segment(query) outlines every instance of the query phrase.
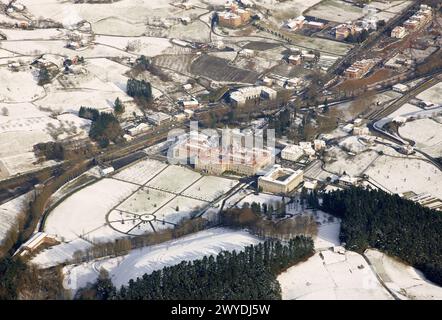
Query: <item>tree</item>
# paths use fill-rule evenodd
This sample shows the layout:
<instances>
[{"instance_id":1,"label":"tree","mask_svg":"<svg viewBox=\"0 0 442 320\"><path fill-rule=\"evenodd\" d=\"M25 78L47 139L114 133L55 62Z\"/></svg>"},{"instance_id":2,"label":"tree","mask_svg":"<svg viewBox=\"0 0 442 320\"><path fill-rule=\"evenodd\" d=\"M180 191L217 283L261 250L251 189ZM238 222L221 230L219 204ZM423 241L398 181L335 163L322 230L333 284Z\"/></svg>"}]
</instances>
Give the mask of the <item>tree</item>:
<instances>
[{"instance_id":1,"label":"tree","mask_svg":"<svg viewBox=\"0 0 442 320\"><path fill-rule=\"evenodd\" d=\"M125 108L120 99L117 97L114 104L114 112L118 115L120 115L124 113L125 109Z\"/></svg>"},{"instance_id":2,"label":"tree","mask_svg":"<svg viewBox=\"0 0 442 320\"><path fill-rule=\"evenodd\" d=\"M140 56L140 57L136 59L136 66L141 70L145 71L149 70L150 66L151 65L149 60L143 55Z\"/></svg>"},{"instance_id":3,"label":"tree","mask_svg":"<svg viewBox=\"0 0 442 320\"><path fill-rule=\"evenodd\" d=\"M47 68L45 67L41 67L38 74L38 83L39 85L43 85L49 83L50 81L50 74Z\"/></svg>"},{"instance_id":4,"label":"tree","mask_svg":"<svg viewBox=\"0 0 442 320\"><path fill-rule=\"evenodd\" d=\"M147 82L144 80L128 79L127 84L127 94L132 97L141 98L149 101L150 100L152 99L152 94L151 83Z\"/></svg>"},{"instance_id":5,"label":"tree","mask_svg":"<svg viewBox=\"0 0 442 320\"><path fill-rule=\"evenodd\" d=\"M325 114L329 112L329 108L328 99L326 98L324 102L323 113Z\"/></svg>"},{"instance_id":6,"label":"tree","mask_svg":"<svg viewBox=\"0 0 442 320\"><path fill-rule=\"evenodd\" d=\"M107 300L114 296L115 296L116 290L116 289L113 285L111 280L110 280L108 272L104 269L102 268L99 273L99 277L98 278L95 286L97 299L102 300Z\"/></svg>"}]
</instances>

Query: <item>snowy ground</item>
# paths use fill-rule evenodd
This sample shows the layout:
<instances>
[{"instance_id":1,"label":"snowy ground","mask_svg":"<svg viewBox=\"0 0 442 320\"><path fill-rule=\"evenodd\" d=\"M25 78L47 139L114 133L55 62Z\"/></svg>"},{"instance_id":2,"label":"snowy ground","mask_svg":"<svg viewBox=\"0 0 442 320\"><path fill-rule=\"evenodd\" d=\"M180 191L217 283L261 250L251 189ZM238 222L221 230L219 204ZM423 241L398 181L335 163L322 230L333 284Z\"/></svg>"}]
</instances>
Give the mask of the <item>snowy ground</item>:
<instances>
[{"instance_id":1,"label":"snowy ground","mask_svg":"<svg viewBox=\"0 0 442 320\"><path fill-rule=\"evenodd\" d=\"M439 82L439 83L424 91L415 97L422 100L423 101L431 103L435 105L442 105L442 82Z\"/></svg>"},{"instance_id":2,"label":"snowy ground","mask_svg":"<svg viewBox=\"0 0 442 320\"><path fill-rule=\"evenodd\" d=\"M306 261L292 267L285 272L278 276L282 291L282 299L287 300L297 299L304 300L340 300L344 299L355 300L375 300L392 299L388 292L384 289L367 263L362 256L354 252L346 251L345 254L335 253L331 251L322 251L317 253Z\"/></svg>"},{"instance_id":3,"label":"snowy ground","mask_svg":"<svg viewBox=\"0 0 442 320\"><path fill-rule=\"evenodd\" d=\"M399 133L402 137L416 142L415 147L427 153L433 157L442 157L442 124L431 119L418 119L413 121L409 121L399 128Z\"/></svg>"},{"instance_id":4,"label":"snowy ground","mask_svg":"<svg viewBox=\"0 0 442 320\"><path fill-rule=\"evenodd\" d=\"M369 259L375 270L389 289L393 291L401 299L419 299L427 300L431 299L442 300L442 288L432 283L425 278L420 271L376 250L370 249L363 254Z\"/></svg>"},{"instance_id":5,"label":"snowy ground","mask_svg":"<svg viewBox=\"0 0 442 320\"><path fill-rule=\"evenodd\" d=\"M161 244L147 247L133 251L127 255L120 257L103 259L78 265L70 265L64 268L64 272L65 276L64 283L65 288L70 289L74 292L80 287L85 286L88 282L92 282L97 278L99 270L103 268L108 271L113 283L118 287L127 284L130 279L134 279L141 276L146 273L149 274L164 267L177 264L184 260L189 261L202 258L209 255L215 255L222 251L240 251L246 246L259 243L258 239L244 231L233 231L221 228L216 228L203 231L175 240L166 242Z\"/></svg>"},{"instance_id":6,"label":"snowy ground","mask_svg":"<svg viewBox=\"0 0 442 320\"><path fill-rule=\"evenodd\" d=\"M230 179L208 176L202 176L198 173L184 167L168 165L158 161L149 159L140 161L118 172L111 178L105 178L76 192L59 204L50 214L45 224L44 231L64 242L51 252L44 251L35 257L35 261L40 261L44 264L48 264L51 256L57 261L66 256L73 253L73 248L78 239L85 239L91 242L98 242L111 241L127 236L135 236L172 227L184 218L189 218L205 209L210 207L211 203L234 187L239 182ZM68 254L58 254L59 251L66 252L66 243L74 243L69 247ZM212 188L206 188L205 182ZM199 185L200 180L203 185Z\"/></svg>"},{"instance_id":7,"label":"snowy ground","mask_svg":"<svg viewBox=\"0 0 442 320\"><path fill-rule=\"evenodd\" d=\"M379 157L365 172L371 180L394 193L403 193L411 190L417 194L424 193L428 193L438 198L442 198L442 185L437 182L442 180L442 172L434 165L420 159L408 158L398 158L385 155Z\"/></svg>"}]
</instances>

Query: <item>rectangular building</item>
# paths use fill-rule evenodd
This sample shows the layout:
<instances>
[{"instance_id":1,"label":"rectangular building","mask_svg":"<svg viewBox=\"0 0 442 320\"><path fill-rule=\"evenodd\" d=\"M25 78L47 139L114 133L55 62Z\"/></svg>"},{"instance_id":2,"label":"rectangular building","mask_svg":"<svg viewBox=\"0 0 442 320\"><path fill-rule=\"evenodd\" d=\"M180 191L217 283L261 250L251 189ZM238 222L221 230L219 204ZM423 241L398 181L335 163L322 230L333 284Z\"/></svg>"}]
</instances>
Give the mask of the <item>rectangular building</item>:
<instances>
[{"instance_id":1,"label":"rectangular building","mask_svg":"<svg viewBox=\"0 0 442 320\"><path fill-rule=\"evenodd\" d=\"M287 168L283 168L279 165L275 165L268 173L258 179L258 186L262 191L267 192L278 194L286 194L294 190L297 186L303 182L303 170L294 170Z\"/></svg>"}]
</instances>

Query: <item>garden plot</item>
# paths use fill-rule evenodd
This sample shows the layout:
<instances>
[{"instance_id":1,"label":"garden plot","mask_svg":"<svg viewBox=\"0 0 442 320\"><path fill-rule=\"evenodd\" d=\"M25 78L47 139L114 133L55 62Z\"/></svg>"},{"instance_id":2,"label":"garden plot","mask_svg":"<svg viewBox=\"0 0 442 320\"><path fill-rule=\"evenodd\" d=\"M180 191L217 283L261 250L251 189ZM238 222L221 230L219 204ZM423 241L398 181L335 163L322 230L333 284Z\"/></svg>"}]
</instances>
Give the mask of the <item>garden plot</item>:
<instances>
[{"instance_id":1,"label":"garden plot","mask_svg":"<svg viewBox=\"0 0 442 320\"><path fill-rule=\"evenodd\" d=\"M442 105L442 82L439 82L439 83L424 91L415 97L423 101L436 105Z\"/></svg>"},{"instance_id":2,"label":"garden plot","mask_svg":"<svg viewBox=\"0 0 442 320\"><path fill-rule=\"evenodd\" d=\"M200 174L184 167L178 166L169 166L159 174L147 183L147 187L148 186L152 188L174 193L179 193L183 191L192 184L198 180L202 176Z\"/></svg>"},{"instance_id":3,"label":"garden plot","mask_svg":"<svg viewBox=\"0 0 442 320\"><path fill-rule=\"evenodd\" d=\"M191 68L191 72L197 75L203 76L211 79L216 81L250 83L254 84L257 80L260 75L256 72L252 71L235 67L229 65L229 61L219 58L212 56L206 55L202 55L192 63Z\"/></svg>"},{"instance_id":4,"label":"garden plot","mask_svg":"<svg viewBox=\"0 0 442 320\"><path fill-rule=\"evenodd\" d=\"M122 180L133 183L139 184L141 185L146 183L156 175L167 167L168 165L159 161L150 159L145 159L134 164L115 174L113 177Z\"/></svg>"},{"instance_id":5,"label":"garden plot","mask_svg":"<svg viewBox=\"0 0 442 320\"><path fill-rule=\"evenodd\" d=\"M344 254L335 253L331 251L323 251L317 253L306 261L292 267L277 277L281 285L282 295L283 300L301 299L299 300L311 300L315 299L324 300L339 300L343 299L360 300L367 300L392 299L388 292L383 288L368 264L361 255L347 250Z\"/></svg>"},{"instance_id":6,"label":"garden plot","mask_svg":"<svg viewBox=\"0 0 442 320\"><path fill-rule=\"evenodd\" d=\"M428 300L433 299L438 300L442 300L442 288L429 281L423 276L421 272L414 268L401 262L394 258L374 249L368 249L364 254L370 261L378 275L379 275L387 287L402 299L418 299Z\"/></svg>"},{"instance_id":7,"label":"garden plot","mask_svg":"<svg viewBox=\"0 0 442 320\"><path fill-rule=\"evenodd\" d=\"M37 82L32 73L28 71L23 71L13 72L5 67L0 67L0 83L3 83L0 87L0 102L30 102L35 100L44 96L45 93L43 87L37 85Z\"/></svg>"},{"instance_id":8,"label":"garden plot","mask_svg":"<svg viewBox=\"0 0 442 320\"><path fill-rule=\"evenodd\" d=\"M233 188L238 182L237 180L233 180L229 179L212 176L204 176L194 184L184 191L181 195L191 197L198 199L209 202L213 201Z\"/></svg>"},{"instance_id":9,"label":"garden plot","mask_svg":"<svg viewBox=\"0 0 442 320\"><path fill-rule=\"evenodd\" d=\"M143 187L131 196L125 201L117 207L117 210L133 213L142 214L152 214L168 202L176 196L174 194L158 190Z\"/></svg>"},{"instance_id":10,"label":"garden plot","mask_svg":"<svg viewBox=\"0 0 442 320\"><path fill-rule=\"evenodd\" d=\"M155 214L158 220L165 221L174 224L178 224L182 219L187 218L191 218L193 213L197 213L208 205L208 203L203 201L198 200L180 196L176 196L173 200L169 202L160 209Z\"/></svg>"},{"instance_id":11,"label":"garden plot","mask_svg":"<svg viewBox=\"0 0 442 320\"><path fill-rule=\"evenodd\" d=\"M21 212L23 212L23 209L26 209L28 202L30 199L30 194L25 194L15 198L1 205L0 206L0 246L3 242L8 232L14 227Z\"/></svg>"},{"instance_id":12,"label":"garden plot","mask_svg":"<svg viewBox=\"0 0 442 320\"><path fill-rule=\"evenodd\" d=\"M112 240L119 236L122 237L122 233L116 233L109 227L103 228L106 224L105 216L113 207L117 205L137 189L136 185L112 179L103 179L98 182L76 192L61 203L49 214L44 227L44 231L49 234L55 236L63 241L71 241L78 238L82 235L86 235L90 240ZM101 228L107 230L99 230Z\"/></svg>"},{"instance_id":13,"label":"garden plot","mask_svg":"<svg viewBox=\"0 0 442 320\"><path fill-rule=\"evenodd\" d=\"M344 23L348 21L353 21L363 17L364 14L362 8L358 7L346 2L338 0L325 0L317 4L305 12L303 13L308 16L312 16L321 19L331 21L339 23Z\"/></svg>"},{"instance_id":14,"label":"garden plot","mask_svg":"<svg viewBox=\"0 0 442 320\"><path fill-rule=\"evenodd\" d=\"M121 257L102 259L78 265L69 265L64 268L64 287L74 292L81 287L83 287L89 282L94 282L98 276L99 269L103 268L109 272L111 280L115 286L119 287L127 284L130 279L134 279L140 277L144 274L149 274L156 270L159 270L167 266L172 266L178 264L183 260L190 261L203 258L205 256L215 255L223 251L240 251L246 246L258 244L260 240L244 231L234 231L222 228L216 228L203 231L178 239L132 251L128 254Z\"/></svg>"},{"instance_id":15,"label":"garden plot","mask_svg":"<svg viewBox=\"0 0 442 320\"><path fill-rule=\"evenodd\" d=\"M403 138L415 141L416 144L415 147L429 154L433 157L442 157L442 124L431 119L417 119L419 120L410 121L406 122L403 126L399 127L399 133Z\"/></svg>"},{"instance_id":16,"label":"garden plot","mask_svg":"<svg viewBox=\"0 0 442 320\"><path fill-rule=\"evenodd\" d=\"M385 155L378 158L373 164L365 173L376 183L393 193L403 193L411 190L417 194L424 193L428 193L438 198L442 198L442 184L438 183L442 178L442 172L435 166L423 160L412 158L399 158Z\"/></svg>"}]
</instances>

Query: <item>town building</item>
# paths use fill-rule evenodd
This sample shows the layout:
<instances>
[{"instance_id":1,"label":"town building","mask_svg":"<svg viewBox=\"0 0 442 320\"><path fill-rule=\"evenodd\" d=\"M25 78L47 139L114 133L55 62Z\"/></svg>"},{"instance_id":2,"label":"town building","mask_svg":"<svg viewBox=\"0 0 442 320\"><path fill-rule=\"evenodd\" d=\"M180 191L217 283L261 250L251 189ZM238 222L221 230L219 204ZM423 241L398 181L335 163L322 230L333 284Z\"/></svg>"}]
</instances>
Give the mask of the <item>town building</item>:
<instances>
[{"instance_id":1,"label":"town building","mask_svg":"<svg viewBox=\"0 0 442 320\"><path fill-rule=\"evenodd\" d=\"M303 170L294 170L287 168L283 168L279 165L275 165L272 169L263 176L258 178L258 183L259 189L262 189L262 191L267 192L278 194L286 194L292 191L303 182Z\"/></svg>"},{"instance_id":2,"label":"town building","mask_svg":"<svg viewBox=\"0 0 442 320\"><path fill-rule=\"evenodd\" d=\"M295 31L302 28L304 24L305 20L305 17L301 15L293 19L288 20L285 24L285 27L294 31Z\"/></svg>"},{"instance_id":3,"label":"town building","mask_svg":"<svg viewBox=\"0 0 442 320\"><path fill-rule=\"evenodd\" d=\"M211 139L205 135L201 134L190 134L179 137L177 142L172 145L170 156L177 162L189 161L194 164L196 170L209 174L221 175L223 172L228 171L247 176L254 175L266 167L273 163L273 154L271 150L260 148L248 148L243 146L241 140L236 139L237 141L220 144L219 139Z\"/></svg>"},{"instance_id":4,"label":"town building","mask_svg":"<svg viewBox=\"0 0 442 320\"><path fill-rule=\"evenodd\" d=\"M362 77L366 74L373 68L376 63L376 61L372 59L364 59L355 62L349 67L344 71L344 75L346 78L353 79L357 79Z\"/></svg>"},{"instance_id":5,"label":"town building","mask_svg":"<svg viewBox=\"0 0 442 320\"><path fill-rule=\"evenodd\" d=\"M147 131L151 128L148 124L144 123L140 123L140 124L133 126L129 127L127 130L128 134L132 136L132 137Z\"/></svg>"},{"instance_id":6,"label":"town building","mask_svg":"<svg viewBox=\"0 0 442 320\"><path fill-rule=\"evenodd\" d=\"M410 88L406 85L399 83L394 85L393 84L392 90L396 92L403 93L407 92L409 89Z\"/></svg>"},{"instance_id":7,"label":"town building","mask_svg":"<svg viewBox=\"0 0 442 320\"><path fill-rule=\"evenodd\" d=\"M230 100L232 105L236 107L240 107L245 105L249 101L259 99L261 98L271 100L276 99L277 93L276 91L272 89L265 86L253 86L251 87L247 87L241 88L235 91L230 94Z\"/></svg>"},{"instance_id":8,"label":"town building","mask_svg":"<svg viewBox=\"0 0 442 320\"><path fill-rule=\"evenodd\" d=\"M249 10L245 9L240 9L237 5L233 4L231 6L230 4L228 11L220 12L218 12L219 25L225 27L236 28L241 26L244 25L249 22L251 18L251 14Z\"/></svg>"},{"instance_id":9,"label":"town building","mask_svg":"<svg viewBox=\"0 0 442 320\"><path fill-rule=\"evenodd\" d=\"M291 145L287 145L281 152L281 158L285 160L292 161L296 161L301 158L304 154L304 152L302 148L297 145L289 144Z\"/></svg>"},{"instance_id":10,"label":"town building","mask_svg":"<svg viewBox=\"0 0 442 320\"><path fill-rule=\"evenodd\" d=\"M396 27L392 29L391 33L391 37L400 39L404 38L407 34L407 33L406 29L402 26L396 26Z\"/></svg>"},{"instance_id":11,"label":"town building","mask_svg":"<svg viewBox=\"0 0 442 320\"><path fill-rule=\"evenodd\" d=\"M335 29L335 38L338 40L342 41L346 39L351 33L351 29L345 24L344 24L337 26Z\"/></svg>"},{"instance_id":12,"label":"town building","mask_svg":"<svg viewBox=\"0 0 442 320\"><path fill-rule=\"evenodd\" d=\"M184 110L195 110L199 108L200 106L200 105L197 99L193 98L192 99L186 100L181 101L180 104L183 106Z\"/></svg>"},{"instance_id":13,"label":"town building","mask_svg":"<svg viewBox=\"0 0 442 320\"><path fill-rule=\"evenodd\" d=\"M149 114L147 117L147 121L152 124L157 125L157 126L162 124L171 120L171 116L162 112L155 112L157 113Z\"/></svg>"}]
</instances>

